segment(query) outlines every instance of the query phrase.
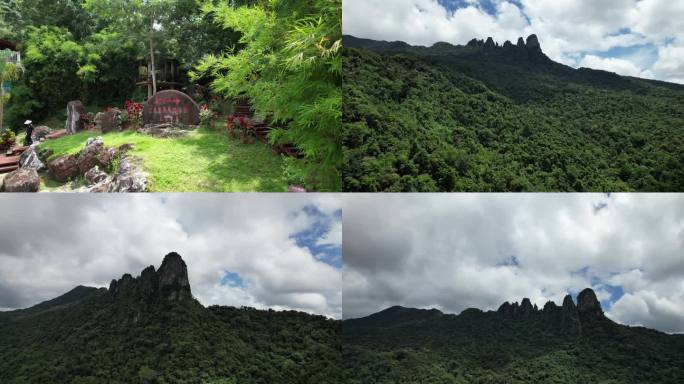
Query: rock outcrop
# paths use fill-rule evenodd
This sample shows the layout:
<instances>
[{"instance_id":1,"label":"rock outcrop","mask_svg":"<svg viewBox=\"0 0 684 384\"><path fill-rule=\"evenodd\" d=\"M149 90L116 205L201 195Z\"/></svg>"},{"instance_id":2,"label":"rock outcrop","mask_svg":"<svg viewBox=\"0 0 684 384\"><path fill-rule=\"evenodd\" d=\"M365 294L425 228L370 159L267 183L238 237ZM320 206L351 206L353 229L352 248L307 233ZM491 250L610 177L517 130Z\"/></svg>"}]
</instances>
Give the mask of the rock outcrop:
<instances>
[{"instance_id":1,"label":"rock outcrop","mask_svg":"<svg viewBox=\"0 0 684 384\"><path fill-rule=\"evenodd\" d=\"M67 104L67 119L65 125L65 129L68 134L73 134L83 130L85 127L88 119L88 115L82 102L77 100L76 101L72 101Z\"/></svg>"},{"instance_id":2,"label":"rock outcrop","mask_svg":"<svg viewBox=\"0 0 684 384\"><path fill-rule=\"evenodd\" d=\"M541 311L526 298L522 300L521 304L505 302L496 311L506 319L518 319L522 320L532 317L540 316L549 324L556 328L563 330L564 334L568 335L573 334L577 335L581 334L587 325L590 329L605 323L605 318L600 303L592 289L588 288L580 293L577 298L577 306L570 295L566 295L561 306L556 305L553 301L548 301Z\"/></svg>"},{"instance_id":3,"label":"rock outcrop","mask_svg":"<svg viewBox=\"0 0 684 384\"><path fill-rule=\"evenodd\" d=\"M39 171L45 168L45 165L40 159L34 145L32 145L21 154L20 159L20 164L21 168L25 168L32 169Z\"/></svg>"},{"instance_id":4,"label":"rock outcrop","mask_svg":"<svg viewBox=\"0 0 684 384\"><path fill-rule=\"evenodd\" d=\"M593 290L588 288L580 292L577 298L577 311L581 314L589 314L601 316L604 315L600 304Z\"/></svg>"},{"instance_id":5,"label":"rock outcrop","mask_svg":"<svg viewBox=\"0 0 684 384\"><path fill-rule=\"evenodd\" d=\"M167 254L162 263L159 270L155 270L154 266L150 266L144 269L139 277L134 278L129 274L124 274L120 280L112 280L109 288L109 292L115 300L127 300L142 303L152 303L166 301L174 301L193 300L187 270L187 266L179 254L172 252Z\"/></svg>"},{"instance_id":6,"label":"rock outcrop","mask_svg":"<svg viewBox=\"0 0 684 384\"><path fill-rule=\"evenodd\" d=\"M83 174L87 172L94 167L97 166L105 168L109 167L117 154L117 150L113 148L106 148L102 137L98 137L94 138L89 138L86 143L85 148L78 154L78 165L79 171Z\"/></svg>"},{"instance_id":7,"label":"rock outcrop","mask_svg":"<svg viewBox=\"0 0 684 384\"><path fill-rule=\"evenodd\" d=\"M527 38L526 43L526 48L530 50L535 51L542 52L540 44L538 38L534 33Z\"/></svg>"},{"instance_id":8,"label":"rock outcrop","mask_svg":"<svg viewBox=\"0 0 684 384\"><path fill-rule=\"evenodd\" d=\"M504 49L509 52L519 52L519 56L526 57L531 56L529 57L539 56L539 54L543 54L539 40L536 35L532 34L526 40L521 37L517 40L517 44L513 45L510 41L506 40L502 46L495 42L492 37L488 37L486 41L475 39L470 40L466 45L470 47L482 47L488 52L495 52L500 49Z\"/></svg>"},{"instance_id":9,"label":"rock outcrop","mask_svg":"<svg viewBox=\"0 0 684 384\"><path fill-rule=\"evenodd\" d=\"M4 177L0 186L0 191L5 192L38 192L40 185L40 179L35 169L25 168L20 168L11 172Z\"/></svg>"},{"instance_id":10,"label":"rock outcrop","mask_svg":"<svg viewBox=\"0 0 684 384\"><path fill-rule=\"evenodd\" d=\"M147 192L149 187L148 173L143 170L142 165L142 159L134 156L126 156L121 159L118 171L116 173L113 177L108 189L109 192L124 193L130 193Z\"/></svg>"},{"instance_id":11,"label":"rock outcrop","mask_svg":"<svg viewBox=\"0 0 684 384\"><path fill-rule=\"evenodd\" d=\"M67 155L56 158L49 162L48 167L50 177L55 180L61 182L65 182L69 180L78 175L79 168L78 163L76 156L71 155Z\"/></svg>"}]
</instances>

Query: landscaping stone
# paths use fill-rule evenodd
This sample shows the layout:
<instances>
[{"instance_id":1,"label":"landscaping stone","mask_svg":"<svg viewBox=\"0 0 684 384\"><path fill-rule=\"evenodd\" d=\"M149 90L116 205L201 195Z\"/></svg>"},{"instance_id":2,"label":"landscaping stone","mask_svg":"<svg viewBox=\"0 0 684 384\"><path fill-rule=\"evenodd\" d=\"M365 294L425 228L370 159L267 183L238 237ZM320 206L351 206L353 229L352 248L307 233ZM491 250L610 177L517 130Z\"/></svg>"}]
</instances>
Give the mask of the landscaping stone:
<instances>
[{"instance_id":1,"label":"landscaping stone","mask_svg":"<svg viewBox=\"0 0 684 384\"><path fill-rule=\"evenodd\" d=\"M81 101L75 100L77 101L70 101L67 105L67 118L65 126L65 130L67 131L67 134L73 134L83 130L86 124L86 120L88 119L88 115Z\"/></svg>"},{"instance_id":2,"label":"landscaping stone","mask_svg":"<svg viewBox=\"0 0 684 384\"><path fill-rule=\"evenodd\" d=\"M122 154L126 153L130 151L135 148L134 144L130 143L127 143L120 145L118 148L119 153Z\"/></svg>"},{"instance_id":3,"label":"landscaping stone","mask_svg":"<svg viewBox=\"0 0 684 384\"><path fill-rule=\"evenodd\" d=\"M109 167L117 153L117 150L113 148L106 149L102 137L88 139L85 147L78 156L78 168L81 173L85 173L95 166L105 167Z\"/></svg>"},{"instance_id":4,"label":"landscaping stone","mask_svg":"<svg viewBox=\"0 0 684 384\"><path fill-rule=\"evenodd\" d=\"M102 182L109 178L107 174L99 169L100 168L96 165L88 171L84 175L86 182L88 186L93 186Z\"/></svg>"},{"instance_id":5,"label":"landscaping stone","mask_svg":"<svg viewBox=\"0 0 684 384\"><path fill-rule=\"evenodd\" d=\"M41 141L51 133L51 129L49 127L45 126L39 126L34 128L33 132L32 137L34 141Z\"/></svg>"},{"instance_id":6,"label":"landscaping stone","mask_svg":"<svg viewBox=\"0 0 684 384\"><path fill-rule=\"evenodd\" d=\"M49 174L51 178L57 181L61 182L65 182L79 174L79 164L76 156L71 155L67 155L55 159L51 161L48 165Z\"/></svg>"},{"instance_id":7,"label":"landscaping stone","mask_svg":"<svg viewBox=\"0 0 684 384\"><path fill-rule=\"evenodd\" d=\"M52 156L54 152L52 149L41 146L34 146L36 153L39 158L44 164L48 163L48 159Z\"/></svg>"},{"instance_id":8,"label":"landscaping stone","mask_svg":"<svg viewBox=\"0 0 684 384\"><path fill-rule=\"evenodd\" d=\"M134 192L147 192L149 182L147 173L142 170L142 159L134 156L127 156L121 159L119 168L117 172L114 176L107 192L129 193Z\"/></svg>"},{"instance_id":9,"label":"landscaping stone","mask_svg":"<svg viewBox=\"0 0 684 384\"><path fill-rule=\"evenodd\" d=\"M94 119L97 129L104 133L115 131L120 131L122 128L122 114L121 110L117 109L112 109L109 111L101 112L96 115Z\"/></svg>"},{"instance_id":10,"label":"landscaping stone","mask_svg":"<svg viewBox=\"0 0 684 384\"><path fill-rule=\"evenodd\" d=\"M138 132L139 133L150 135L155 137L164 138L171 138L184 137L188 135L189 131L186 127L181 126L174 124L149 124L144 127L139 129Z\"/></svg>"},{"instance_id":11,"label":"landscaping stone","mask_svg":"<svg viewBox=\"0 0 684 384\"><path fill-rule=\"evenodd\" d=\"M5 176L0 187L0 191L7 192L38 192L40 185L40 179L35 169L21 168L9 173Z\"/></svg>"},{"instance_id":12,"label":"landscaping stone","mask_svg":"<svg viewBox=\"0 0 684 384\"><path fill-rule=\"evenodd\" d=\"M23 168L33 169L39 171L45 168L45 164L41 160L38 155L36 151L35 146L31 146L22 153L20 157L20 167Z\"/></svg>"},{"instance_id":13,"label":"landscaping stone","mask_svg":"<svg viewBox=\"0 0 684 384\"><path fill-rule=\"evenodd\" d=\"M166 90L157 93L147 100L143 110L143 117L144 125L153 124L175 124L190 125L197 126L200 122L200 110L198 105L191 97L184 93L174 90Z\"/></svg>"}]
</instances>

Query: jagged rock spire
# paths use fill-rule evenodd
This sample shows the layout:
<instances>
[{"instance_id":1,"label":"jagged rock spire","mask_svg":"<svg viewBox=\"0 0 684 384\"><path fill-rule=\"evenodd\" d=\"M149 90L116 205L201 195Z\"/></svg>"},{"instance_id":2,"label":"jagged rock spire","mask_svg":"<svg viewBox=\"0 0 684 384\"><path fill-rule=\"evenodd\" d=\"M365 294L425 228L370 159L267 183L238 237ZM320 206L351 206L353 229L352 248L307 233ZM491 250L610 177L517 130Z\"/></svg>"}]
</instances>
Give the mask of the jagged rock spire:
<instances>
[{"instance_id":1,"label":"jagged rock spire","mask_svg":"<svg viewBox=\"0 0 684 384\"><path fill-rule=\"evenodd\" d=\"M577 298L577 309L579 313L584 314L594 314L603 315L603 312L600 303L597 298L594 291L590 288L587 288L580 292Z\"/></svg>"},{"instance_id":2,"label":"jagged rock spire","mask_svg":"<svg viewBox=\"0 0 684 384\"><path fill-rule=\"evenodd\" d=\"M535 34L533 34L528 37L526 42L526 46L528 49L537 51L541 52L541 47L538 38Z\"/></svg>"},{"instance_id":3,"label":"jagged rock spire","mask_svg":"<svg viewBox=\"0 0 684 384\"><path fill-rule=\"evenodd\" d=\"M162 300L174 301L179 300L192 299L192 295L187 272L187 266L179 254L171 251L164 259L158 271L155 271L154 266L150 266L144 269L139 277L134 278L129 274L124 274L120 280L112 280L109 289L110 294L115 298L131 298L143 302L152 302Z\"/></svg>"},{"instance_id":4,"label":"jagged rock spire","mask_svg":"<svg viewBox=\"0 0 684 384\"><path fill-rule=\"evenodd\" d=\"M188 299L192 298L186 265L180 255L174 252L170 252L164 259L157 273L159 278L159 290L162 297L171 300L175 300Z\"/></svg>"}]
</instances>

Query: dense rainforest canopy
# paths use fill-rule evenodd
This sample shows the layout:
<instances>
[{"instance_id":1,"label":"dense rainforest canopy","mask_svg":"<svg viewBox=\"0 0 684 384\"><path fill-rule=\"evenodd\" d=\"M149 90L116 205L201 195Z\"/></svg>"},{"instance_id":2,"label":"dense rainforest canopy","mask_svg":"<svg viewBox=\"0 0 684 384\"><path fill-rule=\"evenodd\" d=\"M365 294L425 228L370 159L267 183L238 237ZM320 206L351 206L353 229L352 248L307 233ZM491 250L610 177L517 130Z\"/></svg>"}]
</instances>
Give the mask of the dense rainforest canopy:
<instances>
[{"instance_id":1,"label":"dense rainforest canopy","mask_svg":"<svg viewBox=\"0 0 684 384\"><path fill-rule=\"evenodd\" d=\"M446 314L439 311L394 307L364 318L343 321L343 361L349 384L375 383L498 384L556 383L573 384L595 383L600 384L677 384L684 376L684 335L670 335L644 328L619 325L605 317L592 291L588 290L578 298L577 306L568 295L561 307L550 301L540 310L526 299L520 303L505 303L496 311L484 312L478 309L467 309L459 315Z\"/></svg>"},{"instance_id":2,"label":"dense rainforest canopy","mask_svg":"<svg viewBox=\"0 0 684 384\"><path fill-rule=\"evenodd\" d=\"M343 112L345 161L343 181L345 191L683 191L684 185L684 86L675 84L619 76L612 73L587 69L575 69L553 62L544 55L536 40L498 46L492 41L473 41L464 47L439 42L432 47L413 47L401 42L387 43L344 36L344 102Z\"/></svg>"}]
</instances>

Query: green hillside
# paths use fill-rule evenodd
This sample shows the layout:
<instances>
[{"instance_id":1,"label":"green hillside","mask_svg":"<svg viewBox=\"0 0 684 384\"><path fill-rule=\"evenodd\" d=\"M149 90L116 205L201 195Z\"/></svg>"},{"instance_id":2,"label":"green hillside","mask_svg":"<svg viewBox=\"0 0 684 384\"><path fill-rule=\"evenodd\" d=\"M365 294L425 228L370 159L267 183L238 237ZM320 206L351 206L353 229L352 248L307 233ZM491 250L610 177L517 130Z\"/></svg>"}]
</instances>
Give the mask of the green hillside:
<instances>
[{"instance_id":1,"label":"green hillside","mask_svg":"<svg viewBox=\"0 0 684 384\"><path fill-rule=\"evenodd\" d=\"M526 42L499 46L490 40L486 42L474 40L464 47L440 42L431 47L413 47L401 42L387 43L345 36L344 43L344 189L348 191L684 191L684 85L624 77L604 71L571 68L554 62L544 55L534 35Z\"/></svg>"},{"instance_id":2,"label":"green hillside","mask_svg":"<svg viewBox=\"0 0 684 384\"><path fill-rule=\"evenodd\" d=\"M549 302L540 310L525 298L520 305L505 303L495 312L484 312L477 309L464 310L460 315L444 314L436 310L431 311L397 307L360 319L344 320L343 325L343 360L349 384L363 383L502 384L544 383L583 384L681 383L684 376L684 335L670 335L644 328L619 325L605 317L593 291L587 289L578 296L577 307L568 295L561 307Z\"/></svg>"},{"instance_id":3,"label":"green hillside","mask_svg":"<svg viewBox=\"0 0 684 384\"><path fill-rule=\"evenodd\" d=\"M174 253L168 255L159 270L149 267L137 279L126 274L107 289L78 288L58 298L27 310L0 313L0 383L214 383L218 384L251 383L339 383L341 374L340 323L323 317L292 311L281 312L216 306L205 308L191 296L184 262Z\"/></svg>"}]
</instances>

